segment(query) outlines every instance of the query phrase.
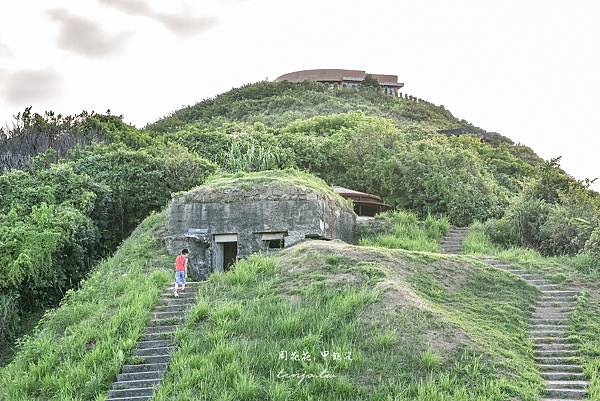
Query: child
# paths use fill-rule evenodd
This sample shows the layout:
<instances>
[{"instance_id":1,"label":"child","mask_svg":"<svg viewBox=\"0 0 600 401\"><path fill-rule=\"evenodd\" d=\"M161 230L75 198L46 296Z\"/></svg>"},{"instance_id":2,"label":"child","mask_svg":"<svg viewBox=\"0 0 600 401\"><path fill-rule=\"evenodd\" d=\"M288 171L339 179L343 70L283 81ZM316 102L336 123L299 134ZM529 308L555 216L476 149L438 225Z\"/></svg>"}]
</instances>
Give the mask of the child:
<instances>
[{"instance_id":1,"label":"child","mask_svg":"<svg viewBox=\"0 0 600 401\"><path fill-rule=\"evenodd\" d=\"M188 255L189 253L188 249L184 248L181 252L181 254L176 257L175 262L175 275L174 296L177 297L179 296L177 291L178 289L178 285L181 285L181 292L185 291L185 282L187 274Z\"/></svg>"}]
</instances>

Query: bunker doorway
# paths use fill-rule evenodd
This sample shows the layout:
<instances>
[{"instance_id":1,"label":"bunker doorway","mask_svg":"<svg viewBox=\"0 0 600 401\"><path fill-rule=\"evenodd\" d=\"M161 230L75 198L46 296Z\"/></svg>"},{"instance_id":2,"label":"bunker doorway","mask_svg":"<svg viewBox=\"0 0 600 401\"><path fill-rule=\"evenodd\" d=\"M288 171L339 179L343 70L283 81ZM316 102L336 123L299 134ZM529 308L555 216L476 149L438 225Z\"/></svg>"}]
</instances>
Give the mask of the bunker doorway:
<instances>
[{"instance_id":1,"label":"bunker doorway","mask_svg":"<svg viewBox=\"0 0 600 401\"><path fill-rule=\"evenodd\" d=\"M235 264L237 257L237 242L224 242L219 244L223 247L223 263L222 267L224 272L228 271L231 265Z\"/></svg>"},{"instance_id":2,"label":"bunker doorway","mask_svg":"<svg viewBox=\"0 0 600 401\"><path fill-rule=\"evenodd\" d=\"M225 272L234 264L237 258L238 248L238 238L237 234L218 234L214 236L215 246L216 244L214 264L216 271Z\"/></svg>"}]
</instances>

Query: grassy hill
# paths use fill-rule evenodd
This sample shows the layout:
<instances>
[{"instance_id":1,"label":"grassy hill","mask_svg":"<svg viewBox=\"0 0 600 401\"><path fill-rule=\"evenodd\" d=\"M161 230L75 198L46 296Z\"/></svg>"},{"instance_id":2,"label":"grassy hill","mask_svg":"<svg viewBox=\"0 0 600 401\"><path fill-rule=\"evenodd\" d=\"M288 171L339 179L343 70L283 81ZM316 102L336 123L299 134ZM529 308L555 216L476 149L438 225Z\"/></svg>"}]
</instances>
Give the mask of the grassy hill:
<instances>
[{"instance_id":1,"label":"grassy hill","mask_svg":"<svg viewBox=\"0 0 600 401\"><path fill-rule=\"evenodd\" d=\"M492 255L584 291L569 328L582 353L591 397L600 397L600 322L597 317L600 310L600 196L589 189L589 182L575 180L562 170L558 159L543 161L529 148L458 119L442 106L391 97L366 88L332 90L318 83L261 82L239 88L178 111L140 130L123 123L119 117L83 113L74 117L25 113L13 130L0 132L0 243L0 359L11 362L0 370L0 400L101 400L131 350L170 275L166 272L171 263L159 238L166 217L161 212L173 193L204 184L231 183L249 171L264 178L295 169L309 172L328 183L381 195L395 210L382 218L390 220L385 231L366 233L357 245L309 242L274 256L256 256L240 262L230 274L212 276L204 286L195 309L178 337L178 349L169 374L156 396L157 401L198 399L201 390L215 399L247 399L508 400L536 400L542 386L525 333L525 319L536 290L510 275L481 265L468 255ZM450 225L472 226L463 257L439 255L439 241ZM337 376L298 384L275 377L282 370L289 373L301 367L317 373L325 368ZM279 351L298 351L314 355L315 363L279 360ZM320 352L352 352L353 361L324 360ZM48 309L33 332L29 328ZM203 389L197 388L199 377L206 380ZM216 172L230 175L208 178Z\"/></svg>"},{"instance_id":2,"label":"grassy hill","mask_svg":"<svg viewBox=\"0 0 600 401\"><path fill-rule=\"evenodd\" d=\"M541 384L537 376L525 330L525 317L536 290L511 276L464 258L428 253L310 241L273 256L255 256L239 262L231 273L212 276L202 288L184 329L177 335L179 347L164 385L159 390L156 400L231 399L257 400L261 399L386 400L395 395L399 400L465 400L502 399L509 395L532 401ZM171 264L159 237L165 229L165 214L150 216L110 259L98 266L78 291L70 292L59 308L45 315L34 333L23 341L14 360L0 372L0 399L21 400L37 399L66 400L102 399L139 334L168 277L164 269ZM336 377L308 380L299 386L299 378L281 380L275 376L282 370L290 375L305 369L319 375L324 368ZM289 360L293 351L311 355L313 360L301 362ZM288 351L288 360L280 359L280 351ZM342 360L333 359L334 351L342 355ZM321 352L329 352L332 357L323 357Z\"/></svg>"}]
</instances>

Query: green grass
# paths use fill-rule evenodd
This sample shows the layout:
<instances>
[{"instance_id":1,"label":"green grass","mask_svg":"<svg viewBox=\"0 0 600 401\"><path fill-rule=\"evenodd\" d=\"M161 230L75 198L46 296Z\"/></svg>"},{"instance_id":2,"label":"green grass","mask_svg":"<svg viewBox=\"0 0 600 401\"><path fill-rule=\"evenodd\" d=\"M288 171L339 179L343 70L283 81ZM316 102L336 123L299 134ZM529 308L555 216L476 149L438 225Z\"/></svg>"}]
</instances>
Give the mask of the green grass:
<instances>
[{"instance_id":1,"label":"green grass","mask_svg":"<svg viewBox=\"0 0 600 401\"><path fill-rule=\"evenodd\" d=\"M398 210L397 211L387 212L379 214L377 218L385 221L389 228L386 232L376 233L366 233L359 239L359 245L366 246L376 246L394 249L403 249L416 251L439 252L439 245L440 241L449 229L449 223L446 218L429 216L421 222L414 213L408 211Z\"/></svg>"},{"instance_id":2,"label":"green grass","mask_svg":"<svg viewBox=\"0 0 600 401\"><path fill-rule=\"evenodd\" d=\"M58 308L47 312L32 333L21 340L13 360L5 367L0 370L0 400L14 401L47 400L59 401L92 400L98 395L106 393L144 328L150 312L170 277L164 269L170 267L170 260L162 250L162 242L157 239L155 231L164 224L165 214L161 213L148 217L119 249L113 257L99 264L78 291L69 291Z\"/></svg>"},{"instance_id":3,"label":"green grass","mask_svg":"<svg viewBox=\"0 0 600 401\"><path fill-rule=\"evenodd\" d=\"M452 258L431 259L425 254L324 243L314 241L285 251L277 256L256 255L237 263L230 273L212 275L202 289L199 299L183 329L178 334L178 349L173 356L170 370L153 401L234 400L343 400L452 401L503 400L518 397L525 401L534 401L541 384L534 366L531 348L525 333L525 313L534 295L534 289L507 274Z\"/></svg>"},{"instance_id":4,"label":"green grass","mask_svg":"<svg viewBox=\"0 0 600 401\"><path fill-rule=\"evenodd\" d=\"M321 193L329 197L336 203L346 208L351 208L349 202L333 191L331 187L323 180L315 176L296 169L289 168L280 170L270 170L255 172L219 173L210 177L203 183L202 188L211 189L237 188L246 189L251 189L259 185L268 184L272 187L277 186L285 188L297 186Z\"/></svg>"}]
</instances>

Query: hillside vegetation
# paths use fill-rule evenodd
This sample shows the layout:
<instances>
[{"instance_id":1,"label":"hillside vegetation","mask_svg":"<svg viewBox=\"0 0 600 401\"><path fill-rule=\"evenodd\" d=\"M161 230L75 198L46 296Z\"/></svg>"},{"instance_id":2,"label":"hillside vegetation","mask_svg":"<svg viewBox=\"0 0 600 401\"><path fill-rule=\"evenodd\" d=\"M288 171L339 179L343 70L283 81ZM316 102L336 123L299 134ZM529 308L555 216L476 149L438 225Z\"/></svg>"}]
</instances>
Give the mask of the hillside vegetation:
<instances>
[{"instance_id":1,"label":"hillside vegetation","mask_svg":"<svg viewBox=\"0 0 600 401\"><path fill-rule=\"evenodd\" d=\"M10 400L84 400L103 394L136 338L165 278L162 268L168 264L161 245L151 234L164 224L162 215L155 215L129 240L123 243L146 216L163 209L173 193L188 190L207 181L209 185L235 181L242 173L255 172L257 177L275 176L298 170L313 174L328 183L379 195L396 210L381 218L388 219L387 230L362 236L359 247L325 249L314 244L305 249L305 271L291 268L303 255L289 251L276 258L255 257L239 263L233 274L211 278L193 316L180 338L180 348L169 376L157 399L187 399L184 366L193 366L194 377L207 376L210 395L224 387L223 399L283 399L290 393L299 398L359 394L387 400L395 390L404 399L506 399L511 396L534 401L540 384L524 334L524 318L533 289L464 258L444 258L418 252L437 252L439 241L450 225L474 225L465 250L471 254L490 254L589 289L572 324L579 329L589 377L598 389L600 322L595 318L600 299L593 289L600 274L600 199L586 181L577 181L560 169L559 158L544 162L531 149L458 119L442 106L391 97L368 88L332 90L318 83L263 82L242 87L180 110L140 130L124 123L120 117L85 112L77 116L38 115L27 109L9 130L0 133L0 361L13 361L0 371L0 395ZM299 391L272 378L266 370L269 363L284 367L270 347L302 345L316 352L322 346L354 349L358 355L356 364L333 363L340 377ZM410 310L389 311L381 286L402 287L397 302ZM431 338L428 333L452 333L452 347L446 349ZM28 332L47 308L58 307L46 314L13 356L15 340ZM388 316L375 329L359 318L365 314ZM242 380L236 383L221 374L209 375L216 364ZM376 375L388 368L399 372L397 381L388 382ZM401 349L403 329L412 334L413 348ZM294 294L283 282L295 283L304 290ZM475 135L444 135L439 132L471 132ZM327 313L325 321L316 311L322 306ZM232 340L227 344L217 341L219 334ZM272 329L284 336L280 340L268 333ZM264 338L250 349L249 339ZM398 356L384 361L388 349ZM467 376L480 377L474 386ZM375 339L365 333L380 330ZM217 172L231 175L208 178ZM277 326L267 326L267 315Z\"/></svg>"},{"instance_id":2,"label":"hillside vegetation","mask_svg":"<svg viewBox=\"0 0 600 401\"><path fill-rule=\"evenodd\" d=\"M157 400L231 399L256 400L314 399L319 400L459 400L501 400L510 395L533 401L540 387L525 330L525 316L536 291L510 275L455 257L417 252L356 247L339 242L327 243L310 241L273 256L254 256L237 264L231 273L211 276L199 293L199 299L177 339L179 348L171 364L170 373L156 395ZM69 292L59 308L46 314L33 334L24 339L13 361L0 372L0 399L21 400L79 400L102 399L135 342L168 276L163 269L171 264L159 235L165 231L165 213L150 216L110 259L98 266L77 292ZM320 376L324 368L330 375L319 379L292 375L305 371ZM294 352L313 359L296 362Z\"/></svg>"}]
</instances>

